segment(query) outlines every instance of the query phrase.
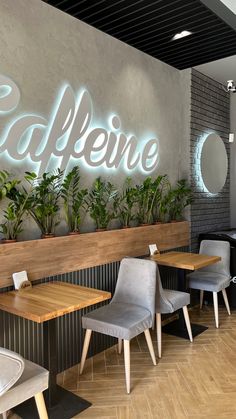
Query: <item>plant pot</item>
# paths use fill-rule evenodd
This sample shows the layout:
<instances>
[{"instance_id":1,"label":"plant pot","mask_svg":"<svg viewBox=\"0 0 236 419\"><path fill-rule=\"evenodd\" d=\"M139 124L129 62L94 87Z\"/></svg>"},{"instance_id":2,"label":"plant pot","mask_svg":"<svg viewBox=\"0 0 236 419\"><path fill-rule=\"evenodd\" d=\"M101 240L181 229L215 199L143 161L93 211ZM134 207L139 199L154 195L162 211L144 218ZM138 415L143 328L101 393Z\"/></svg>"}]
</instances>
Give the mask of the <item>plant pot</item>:
<instances>
[{"instance_id":1,"label":"plant pot","mask_svg":"<svg viewBox=\"0 0 236 419\"><path fill-rule=\"evenodd\" d=\"M44 239L54 238L55 236L55 234L51 233L47 233L49 234L42 234L41 238Z\"/></svg>"},{"instance_id":2,"label":"plant pot","mask_svg":"<svg viewBox=\"0 0 236 419\"><path fill-rule=\"evenodd\" d=\"M78 231L74 231L68 232L68 235L72 236L80 234L80 233L79 229Z\"/></svg>"},{"instance_id":3,"label":"plant pot","mask_svg":"<svg viewBox=\"0 0 236 419\"><path fill-rule=\"evenodd\" d=\"M3 239L1 240L2 244L7 244L14 243L18 240L14 239Z\"/></svg>"}]
</instances>

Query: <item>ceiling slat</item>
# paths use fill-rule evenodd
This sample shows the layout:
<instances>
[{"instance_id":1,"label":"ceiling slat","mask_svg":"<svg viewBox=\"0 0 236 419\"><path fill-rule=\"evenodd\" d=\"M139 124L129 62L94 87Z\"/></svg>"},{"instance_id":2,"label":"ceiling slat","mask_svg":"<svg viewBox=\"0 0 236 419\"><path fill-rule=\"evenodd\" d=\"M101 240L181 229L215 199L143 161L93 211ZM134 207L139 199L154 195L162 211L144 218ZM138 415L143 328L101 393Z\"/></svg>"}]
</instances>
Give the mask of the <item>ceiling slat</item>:
<instances>
[{"instance_id":1,"label":"ceiling slat","mask_svg":"<svg viewBox=\"0 0 236 419\"><path fill-rule=\"evenodd\" d=\"M218 58L219 53L213 52L215 53L205 54L202 56L192 57L191 59L187 60L180 60L182 59L170 61L170 65L171 65L179 69L183 69L196 66L204 63L217 60ZM221 53L221 58L224 58L235 54L235 47L230 48L230 46L226 51L225 47Z\"/></svg>"},{"instance_id":2,"label":"ceiling slat","mask_svg":"<svg viewBox=\"0 0 236 419\"><path fill-rule=\"evenodd\" d=\"M235 44L236 47L236 43L232 34L226 33L222 39L221 41L216 44L216 39L214 36L213 39L208 38L208 39L204 38L199 40L196 40L196 44L194 44L193 45L191 41L191 46L194 45L195 48L200 48L201 52L205 50L208 51L209 47L214 48L217 50L220 46L221 44L225 44L227 48L229 42L230 44L231 42L231 46ZM156 50L154 46L151 50L148 48L144 51L147 53L157 54L161 58L160 59L164 56L168 56L168 58L172 58L176 56L180 57L179 56L179 51L180 49L176 48L173 46L167 50L160 50L157 44L156 48ZM192 53L192 51L188 46L187 41L185 44L185 52L181 52L181 56L184 60L184 57ZM183 49L183 45L180 48ZM218 37L218 35L215 36Z\"/></svg>"},{"instance_id":3,"label":"ceiling slat","mask_svg":"<svg viewBox=\"0 0 236 419\"><path fill-rule=\"evenodd\" d=\"M83 21L136 48L179 69L187 68L236 54L236 18L230 10L223 7L220 0L211 0L208 8L208 0L110 0L44 0L49 4ZM171 41L172 37L183 30L189 30L193 34L178 41ZM228 23L235 19L235 26Z\"/></svg>"},{"instance_id":4,"label":"ceiling slat","mask_svg":"<svg viewBox=\"0 0 236 419\"><path fill-rule=\"evenodd\" d=\"M184 16L181 14L173 18L171 22L167 21L165 25L160 25L159 22L155 22L152 24L147 25L148 30L144 27L140 29L134 30L132 27L132 31L131 33L134 38L137 39L143 34L145 35L150 28L153 28L154 32L161 34L165 28L167 29L171 37L176 33L182 30L187 28L192 20L189 19L189 16ZM198 21L201 21L206 15L205 11L202 11L198 13ZM123 32L122 34L119 38L125 41L126 37L124 31ZM115 33L111 32L112 36L117 36ZM176 18L177 18L178 23L176 23ZM130 34L127 35L130 37Z\"/></svg>"},{"instance_id":5,"label":"ceiling slat","mask_svg":"<svg viewBox=\"0 0 236 419\"><path fill-rule=\"evenodd\" d=\"M188 44L194 45L200 39L209 39L213 37L219 36L219 34L223 35L228 33L227 29L222 28L222 23L220 22L216 24L211 22L212 29L210 34L208 30L209 24L209 18L207 21L201 25L201 31L199 31L199 26L193 25L189 26L189 30L196 33L193 40L191 37L188 37L180 39L176 42L173 42L169 35L169 31L164 31L161 35L159 34L154 37L153 35L149 37L148 44L145 40L138 42L129 42L131 45L141 50L147 43L150 48L154 45L156 46L158 43L158 47L160 50L164 49L168 49L174 47L177 49L181 49ZM197 29L197 32L194 30Z\"/></svg>"}]
</instances>

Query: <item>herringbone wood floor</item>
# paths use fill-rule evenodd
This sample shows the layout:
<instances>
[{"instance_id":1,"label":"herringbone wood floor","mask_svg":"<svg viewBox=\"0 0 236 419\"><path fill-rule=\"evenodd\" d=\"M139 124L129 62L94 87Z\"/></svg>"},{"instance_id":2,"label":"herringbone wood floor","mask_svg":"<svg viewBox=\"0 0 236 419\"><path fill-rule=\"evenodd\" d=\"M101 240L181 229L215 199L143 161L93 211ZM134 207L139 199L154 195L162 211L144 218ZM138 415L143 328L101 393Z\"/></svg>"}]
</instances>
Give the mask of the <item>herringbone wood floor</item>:
<instances>
[{"instance_id":1,"label":"herringbone wood floor","mask_svg":"<svg viewBox=\"0 0 236 419\"><path fill-rule=\"evenodd\" d=\"M130 395L126 395L124 374L123 355L118 355L116 346L111 348L87 361L83 376L78 376L78 365L66 371L59 376L59 382L65 387L92 402L93 406L80 414L78 418L121 419L143 419L147 418L166 419L223 419L236 418L236 311L229 318L224 307L220 308L220 330L215 329L213 307L204 307L200 314L199 308L191 312L191 321L209 326L208 330L194 339L192 344L188 341L163 334L163 356L155 368L152 364L143 335L133 340L131 348L131 382L132 390ZM156 337L154 331L152 335L156 354Z\"/></svg>"},{"instance_id":2,"label":"herringbone wood floor","mask_svg":"<svg viewBox=\"0 0 236 419\"><path fill-rule=\"evenodd\" d=\"M143 335L132 341L131 350L131 380L132 390L130 395L126 395L123 360L123 354L118 356L116 346L111 348L87 361L83 375L79 377L77 365L58 376L58 382L69 390L92 402L92 406L76 418L108 419L236 419L236 310L229 318L224 307L219 309L220 319L220 329L215 329L213 307L205 307L201 312L197 309L190 313L191 321L209 326L208 330L194 339L192 344L188 341L163 334L163 356L155 368L152 364ZM156 354L156 337L154 331L152 335ZM16 415L11 415L10 419L17 419Z\"/></svg>"}]
</instances>

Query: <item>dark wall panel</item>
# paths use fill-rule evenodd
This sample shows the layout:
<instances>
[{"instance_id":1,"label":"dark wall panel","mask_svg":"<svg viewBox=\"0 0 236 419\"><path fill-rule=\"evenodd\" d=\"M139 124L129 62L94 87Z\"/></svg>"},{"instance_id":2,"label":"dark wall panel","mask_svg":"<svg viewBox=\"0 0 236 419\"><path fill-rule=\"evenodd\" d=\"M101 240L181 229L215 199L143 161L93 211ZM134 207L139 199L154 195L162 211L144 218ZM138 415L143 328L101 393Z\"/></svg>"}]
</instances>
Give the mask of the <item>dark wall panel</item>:
<instances>
[{"instance_id":1,"label":"dark wall panel","mask_svg":"<svg viewBox=\"0 0 236 419\"><path fill-rule=\"evenodd\" d=\"M191 136L190 140L191 166L191 180L194 193L194 202L191 207L191 235L192 251L198 251L198 235L203 232L220 230L229 228L230 224L230 170L229 166L226 183L221 192L214 196L210 196L202 190L200 186L198 146L200 139L207 133L214 132L220 135L225 145L229 160L230 146L228 140L230 129L230 94L224 91L221 84L193 69L192 71L191 90Z\"/></svg>"}]
</instances>

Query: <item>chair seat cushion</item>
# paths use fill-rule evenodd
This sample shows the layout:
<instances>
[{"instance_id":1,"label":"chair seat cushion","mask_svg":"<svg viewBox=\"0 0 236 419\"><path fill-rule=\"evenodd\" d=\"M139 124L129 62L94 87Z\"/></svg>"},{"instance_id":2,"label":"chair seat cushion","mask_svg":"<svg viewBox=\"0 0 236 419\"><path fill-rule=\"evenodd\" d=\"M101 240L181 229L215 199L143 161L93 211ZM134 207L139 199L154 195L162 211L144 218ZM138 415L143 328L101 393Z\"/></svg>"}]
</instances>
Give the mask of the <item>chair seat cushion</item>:
<instances>
[{"instance_id":1,"label":"chair seat cushion","mask_svg":"<svg viewBox=\"0 0 236 419\"><path fill-rule=\"evenodd\" d=\"M169 304L169 307L165 306L161 312L162 314L172 313L177 310L178 310L184 306L186 306L191 303L190 302L190 294L188 293L172 290L167 289L163 289L164 295L164 297L168 300Z\"/></svg>"},{"instance_id":2,"label":"chair seat cushion","mask_svg":"<svg viewBox=\"0 0 236 419\"><path fill-rule=\"evenodd\" d=\"M21 356L14 352L7 349L1 348L0 351L0 396L2 396L9 388L13 386L15 382L19 379L23 372L24 368L24 360Z\"/></svg>"},{"instance_id":3,"label":"chair seat cushion","mask_svg":"<svg viewBox=\"0 0 236 419\"><path fill-rule=\"evenodd\" d=\"M213 292L218 292L225 288L229 286L230 282L230 278L227 276L220 274L212 272L211 272L196 271L192 273L187 275L187 276L189 283L189 288L197 289L202 290Z\"/></svg>"},{"instance_id":4,"label":"chair seat cushion","mask_svg":"<svg viewBox=\"0 0 236 419\"><path fill-rule=\"evenodd\" d=\"M127 340L129 340L138 335L148 328L152 327L152 315L148 310L140 306L134 304L120 303L117 302L104 306L89 313L82 317L82 324L83 328L88 329L107 335Z\"/></svg>"},{"instance_id":5,"label":"chair seat cushion","mask_svg":"<svg viewBox=\"0 0 236 419\"><path fill-rule=\"evenodd\" d=\"M25 366L24 370L21 376L17 382L5 393L0 397L0 414L29 399L38 393L42 392L48 388L48 378L49 374L47 370L42 367L27 360L24 360Z\"/></svg>"}]
</instances>

